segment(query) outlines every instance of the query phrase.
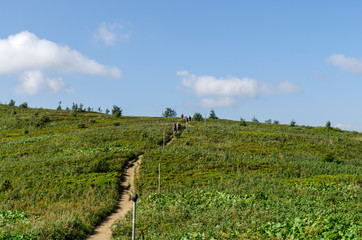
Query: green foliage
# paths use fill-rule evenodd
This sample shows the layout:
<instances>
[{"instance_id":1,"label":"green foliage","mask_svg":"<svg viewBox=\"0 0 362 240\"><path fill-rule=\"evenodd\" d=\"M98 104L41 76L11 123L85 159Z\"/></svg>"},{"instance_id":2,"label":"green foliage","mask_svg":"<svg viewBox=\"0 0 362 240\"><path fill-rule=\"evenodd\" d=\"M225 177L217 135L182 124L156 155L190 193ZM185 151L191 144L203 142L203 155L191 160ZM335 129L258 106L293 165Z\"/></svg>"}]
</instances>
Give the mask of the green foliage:
<instances>
[{"instance_id":1,"label":"green foliage","mask_svg":"<svg viewBox=\"0 0 362 240\"><path fill-rule=\"evenodd\" d=\"M339 164L342 162L336 158L336 156L331 152L329 152L327 153L322 157L322 161L325 162L334 162L338 164Z\"/></svg>"},{"instance_id":2,"label":"green foliage","mask_svg":"<svg viewBox=\"0 0 362 240\"><path fill-rule=\"evenodd\" d=\"M77 128L81 129L86 128L86 125L83 123L78 123L77 126Z\"/></svg>"},{"instance_id":3,"label":"green foliage","mask_svg":"<svg viewBox=\"0 0 362 240\"><path fill-rule=\"evenodd\" d=\"M28 108L28 104L25 102L21 104L18 106L21 108Z\"/></svg>"},{"instance_id":4,"label":"green foliage","mask_svg":"<svg viewBox=\"0 0 362 240\"><path fill-rule=\"evenodd\" d=\"M0 192L4 192L9 190L12 189L12 185L9 179L5 179L0 188Z\"/></svg>"},{"instance_id":5,"label":"green foliage","mask_svg":"<svg viewBox=\"0 0 362 240\"><path fill-rule=\"evenodd\" d=\"M57 109L58 110L62 110L61 103L63 102L60 101L58 106Z\"/></svg>"},{"instance_id":6,"label":"green foliage","mask_svg":"<svg viewBox=\"0 0 362 240\"><path fill-rule=\"evenodd\" d=\"M12 99L11 99L8 104L8 106L15 106L15 101Z\"/></svg>"},{"instance_id":7,"label":"green foliage","mask_svg":"<svg viewBox=\"0 0 362 240\"><path fill-rule=\"evenodd\" d=\"M193 115L193 118L191 118L195 121L202 121L204 119L201 113L197 112Z\"/></svg>"},{"instance_id":8,"label":"green foliage","mask_svg":"<svg viewBox=\"0 0 362 240\"><path fill-rule=\"evenodd\" d=\"M16 108L5 105L0 105L0 235L0 239L83 239L91 233L96 225L117 207L117 202L120 196L119 187L123 170L128 162L132 161L145 151L162 148L162 142L164 126L173 124L171 119L123 117L117 120L112 116L91 112L78 111L76 120L64 111L24 108ZM14 221L4 217L4 211L12 211ZM166 142L172 135L172 130L166 130ZM76 128L79 123L89 123L86 128ZM141 132L147 132L150 138L141 138ZM17 112L15 116L10 114L15 108ZM24 218L20 217L20 212L25 213ZM115 123L125 127L114 127Z\"/></svg>"},{"instance_id":9,"label":"green foliage","mask_svg":"<svg viewBox=\"0 0 362 240\"><path fill-rule=\"evenodd\" d=\"M210 112L209 119L218 119L218 117L216 115L215 111L212 109Z\"/></svg>"},{"instance_id":10,"label":"green foliage","mask_svg":"<svg viewBox=\"0 0 362 240\"><path fill-rule=\"evenodd\" d=\"M278 120L275 120L274 119L273 124L278 125L279 123L279 121Z\"/></svg>"},{"instance_id":11,"label":"green foliage","mask_svg":"<svg viewBox=\"0 0 362 240\"><path fill-rule=\"evenodd\" d=\"M168 106L162 114L162 117L165 117L172 118L177 116L177 112L173 109L169 107Z\"/></svg>"},{"instance_id":12,"label":"green foliage","mask_svg":"<svg viewBox=\"0 0 362 240\"><path fill-rule=\"evenodd\" d=\"M255 123L259 123L258 119L254 116L251 121Z\"/></svg>"},{"instance_id":13,"label":"green foliage","mask_svg":"<svg viewBox=\"0 0 362 240\"><path fill-rule=\"evenodd\" d=\"M245 120L246 119L240 118L240 126L247 126L247 124Z\"/></svg>"},{"instance_id":14,"label":"green foliage","mask_svg":"<svg viewBox=\"0 0 362 240\"><path fill-rule=\"evenodd\" d=\"M39 128L40 127L44 127L45 125L46 124L50 122L52 120L47 116L43 115L41 118L36 120L35 125L35 126Z\"/></svg>"},{"instance_id":15,"label":"green foliage","mask_svg":"<svg viewBox=\"0 0 362 240\"><path fill-rule=\"evenodd\" d=\"M267 124L272 124L272 120L270 119L269 119L264 122Z\"/></svg>"},{"instance_id":16,"label":"green foliage","mask_svg":"<svg viewBox=\"0 0 362 240\"><path fill-rule=\"evenodd\" d=\"M327 131L325 127L316 128L301 126L292 128L287 125L251 124L241 127L239 121L219 120L210 121L206 128L203 123L195 122L188 125L188 131L180 131L179 136L162 150L164 126L172 126L174 120L166 118L124 117L117 119L105 114L78 111L76 120L64 111L12 107L0 104L0 239L84 239L93 231L95 226L116 208L120 193L119 188L123 171L127 163L144 154L136 184L139 195L137 222L137 235L142 239L216 239L358 239L362 228L361 191L362 174L362 134L337 130ZM114 228L114 238L121 239L130 235L131 212ZM46 115L52 120L39 129L34 124ZM161 194L157 195L158 169L161 162ZM331 162L322 161L323 156L330 151L335 159ZM78 123L91 123L91 119L97 122L88 125L86 129L76 127ZM172 129L166 128L166 143L172 138ZM18 112L14 117L11 113L14 109ZM24 134L24 129L29 130L29 134ZM121 127L115 127L114 123L119 123Z\"/></svg>"},{"instance_id":17,"label":"green foliage","mask_svg":"<svg viewBox=\"0 0 362 240\"><path fill-rule=\"evenodd\" d=\"M291 128L292 127L295 127L296 125L296 123L293 119L290 123Z\"/></svg>"},{"instance_id":18,"label":"green foliage","mask_svg":"<svg viewBox=\"0 0 362 240\"><path fill-rule=\"evenodd\" d=\"M329 131L332 127L331 126L331 122L329 121L327 121L326 123L326 127Z\"/></svg>"},{"instance_id":19,"label":"green foliage","mask_svg":"<svg viewBox=\"0 0 362 240\"><path fill-rule=\"evenodd\" d=\"M358 239L362 226L362 211L360 207L362 172L362 141L358 140L361 134L346 132L320 130L315 128L302 126L291 128L287 125L271 124L249 124L241 128L239 121L216 120L210 122L207 127L197 122L188 125L188 131L184 132L163 150L157 149L145 152L140 170L140 178L137 182L137 191L140 195L137 219L139 229L138 236L148 239L344 239ZM121 239L130 234L130 218L116 226L113 237ZM325 163L320 158L327 152L333 152L335 159L343 160L343 164ZM158 163L161 163L161 195L157 194L158 170Z\"/></svg>"},{"instance_id":20,"label":"green foliage","mask_svg":"<svg viewBox=\"0 0 362 240\"><path fill-rule=\"evenodd\" d=\"M122 116L122 112L123 110L119 107L115 105L113 105L112 114L113 116L118 118Z\"/></svg>"}]
</instances>

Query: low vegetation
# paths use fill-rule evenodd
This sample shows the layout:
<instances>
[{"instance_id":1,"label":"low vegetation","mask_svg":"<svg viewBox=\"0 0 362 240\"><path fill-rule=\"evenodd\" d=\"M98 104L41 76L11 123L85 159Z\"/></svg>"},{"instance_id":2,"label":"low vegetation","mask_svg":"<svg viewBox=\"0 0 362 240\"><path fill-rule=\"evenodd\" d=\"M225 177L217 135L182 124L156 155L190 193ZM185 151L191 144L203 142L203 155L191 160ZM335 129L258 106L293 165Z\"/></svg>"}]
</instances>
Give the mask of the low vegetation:
<instances>
[{"instance_id":1,"label":"low vegetation","mask_svg":"<svg viewBox=\"0 0 362 240\"><path fill-rule=\"evenodd\" d=\"M170 124L171 119L120 117L118 113L114 116L80 110L84 107L74 105L73 110L56 110L34 109L4 105L0 105L0 239L82 239L91 233L96 225L115 209L120 193L120 183L122 179L122 172L127 162L135 160L137 156L151 149L161 148L163 140L163 129ZM171 130L167 128L166 135L166 140L170 138Z\"/></svg>"},{"instance_id":2,"label":"low vegetation","mask_svg":"<svg viewBox=\"0 0 362 240\"><path fill-rule=\"evenodd\" d=\"M362 227L362 149L361 134L354 132L347 132L336 129L317 128L276 124L247 123L246 126L235 121L219 120L209 120L205 127L203 123L193 122L182 134L163 150L157 149L145 153L140 171L140 176L137 186L140 197L137 216L138 236L145 239L362 239ZM115 225L114 239L127 239L130 235L132 217L130 213ZM158 172L158 164L161 163L161 195L157 194Z\"/></svg>"},{"instance_id":3,"label":"low vegetation","mask_svg":"<svg viewBox=\"0 0 362 240\"><path fill-rule=\"evenodd\" d=\"M91 109L86 110L82 104L73 104L72 108L53 110L16 107L14 103L0 106L0 239L84 239L109 214L115 209L120 194L123 168L140 154L144 155L136 184L138 195L137 236L142 239L362 239L362 133L349 132L330 127L310 127L273 122L261 123L254 117L253 122L223 120L209 118L206 122L192 121L185 130L176 133L172 142L163 149L163 130L167 142L173 137L171 126L177 120L172 118L128 117L116 114L102 114ZM113 239L130 239L132 218L130 212L113 226ZM161 194L158 194L158 169L161 163Z\"/></svg>"}]
</instances>

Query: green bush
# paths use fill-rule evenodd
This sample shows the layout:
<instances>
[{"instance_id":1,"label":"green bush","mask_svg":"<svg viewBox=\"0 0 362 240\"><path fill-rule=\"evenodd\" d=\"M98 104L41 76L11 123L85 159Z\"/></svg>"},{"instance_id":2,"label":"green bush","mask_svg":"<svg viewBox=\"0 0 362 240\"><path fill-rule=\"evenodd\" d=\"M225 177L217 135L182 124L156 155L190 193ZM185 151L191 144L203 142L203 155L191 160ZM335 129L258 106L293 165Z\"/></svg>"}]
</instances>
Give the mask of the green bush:
<instances>
[{"instance_id":1,"label":"green bush","mask_svg":"<svg viewBox=\"0 0 362 240\"><path fill-rule=\"evenodd\" d=\"M259 123L258 119L254 116L251 121L255 123Z\"/></svg>"},{"instance_id":2,"label":"green bush","mask_svg":"<svg viewBox=\"0 0 362 240\"><path fill-rule=\"evenodd\" d=\"M212 119L218 119L218 117L216 115L215 111L212 109L210 112L209 118Z\"/></svg>"},{"instance_id":3,"label":"green bush","mask_svg":"<svg viewBox=\"0 0 362 240\"><path fill-rule=\"evenodd\" d=\"M193 120L198 121L202 121L204 119L201 113L197 112L193 115Z\"/></svg>"},{"instance_id":4,"label":"green bush","mask_svg":"<svg viewBox=\"0 0 362 240\"><path fill-rule=\"evenodd\" d=\"M119 107L115 105L113 105L112 114L114 117L118 117L117 118L122 116L122 112L123 110Z\"/></svg>"},{"instance_id":5,"label":"green bush","mask_svg":"<svg viewBox=\"0 0 362 240\"><path fill-rule=\"evenodd\" d=\"M167 107L163 113L162 112L162 117L169 117L167 118L176 117L177 115L177 114L175 110L171 108Z\"/></svg>"},{"instance_id":6,"label":"green bush","mask_svg":"<svg viewBox=\"0 0 362 240\"><path fill-rule=\"evenodd\" d=\"M83 123L79 123L78 125L77 123L77 128L81 129L86 128L86 125Z\"/></svg>"},{"instance_id":7,"label":"green bush","mask_svg":"<svg viewBox=\"0 0 362 240\"><path fill-rule=\"evenodd\" d=\"M291 128L292 127L295 127L296 125L296 123L293 119L290 123Z\"/></svg>"},{"instance_id":8,"label":"green bush","mask_svg":"<svg viewBox=\"0 0 362 240\"><path fill-rule=\"evenodd\" d=\"M18 106L21 108L28 108L28 104L25 102L21 104Z\"/></svg>"},{"instance_id":9,"label":"green bush","mask_svg":"<svg viewBox=\"0 0 362 240\"><path fill-rule=\"evenodd\" d=\"M10 106L15 106L15 102L12 98L8 104Z\"/></svg>"}]
</instances>

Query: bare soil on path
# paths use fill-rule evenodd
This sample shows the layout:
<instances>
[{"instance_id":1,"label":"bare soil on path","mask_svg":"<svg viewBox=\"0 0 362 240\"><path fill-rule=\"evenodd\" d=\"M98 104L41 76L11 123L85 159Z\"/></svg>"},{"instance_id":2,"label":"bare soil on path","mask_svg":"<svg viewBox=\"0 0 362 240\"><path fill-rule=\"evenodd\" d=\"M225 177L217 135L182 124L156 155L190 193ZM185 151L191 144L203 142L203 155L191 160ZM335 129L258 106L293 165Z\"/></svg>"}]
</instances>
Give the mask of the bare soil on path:
<instances>
[{"instance_id":1,"label":"bare soil on path","mask_svg":"<svg viewBox=\"0 0 362 240\"><path fill-rule=\"evenodd\" d=\"M105 219L101 225L96 228L92 235L91 235L86 239L91 240L107 240L111 239L112 232L111 230L111 226L115 221L124 216L128 211L132 209L133 203L130 196L134 193L134 187L135 169L137 166L137 173L141 163L142 155L140 155L137 160L128 167L125 172L124 176L124 180L122 183L122 187L124 190L119 201L117 210Z\"/></svg>"},{"instance_id":2,"label":"bare soil on path","mask_svg":"<svg viewBox=\"0 0 362 240\"><path fill-rule=\"evenodd\" d=\"M132 209L133 205L131 198L131 196L134 192L134 178L138 176L139 169L142 159L143 155L140 155L137 160L128 166L125 171L124 178L121 185L122 189L124 189L119 202L118 207L115 212L110 215L94 230L93 234L88 237L87 240L110 240L112 235L111 225L117 220L126 215L127 212ZM174 137L166 143L166 146L170 144L175 138Z\"/></svg>"}]
</instances>

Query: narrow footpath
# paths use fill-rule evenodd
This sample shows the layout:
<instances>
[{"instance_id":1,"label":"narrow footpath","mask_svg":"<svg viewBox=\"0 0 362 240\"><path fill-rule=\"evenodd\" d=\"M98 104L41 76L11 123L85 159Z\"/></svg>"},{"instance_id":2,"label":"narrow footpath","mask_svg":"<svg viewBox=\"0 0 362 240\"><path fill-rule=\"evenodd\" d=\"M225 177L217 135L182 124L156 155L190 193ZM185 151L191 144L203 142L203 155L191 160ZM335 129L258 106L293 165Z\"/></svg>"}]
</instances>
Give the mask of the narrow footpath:
<instances>
[{"instance_id":1,"label":"narrow footpath","mask_svg":"<svg viewBox=\"0 0 362 240\"><path fill-rule=\"evenodd\" d=\"M126 215L127 212L132 209L133 205L131 198L131 196L134 192L134 178L138 176L139 168L140 167L143 155L140 155L135 162L130 165L125 171L124 180L121 185L124 190L119 201L117 210L106 218L94 231L93 234L88 237L87 240L110 240L112 235L111 226L115 221ZM175 138L174 137L166 143L166 146L170 144Z\"/></svg>"},{"instance_id":2,"label":"narrow footpath","mask_svg":"<svg viewBox=\"0 0 362 240\"><path fill-rule=\"evenodd\" d=\"M140 155L135 162L126 169L125 174L125 178L122 184L122 188L126 190L122 194L119 202L117 210L105 219L101 225L96 228L92 235L91 235L86 239L91 240L106 240L111 239L112 232L111 229L111 225L118 219L124 216L128 211L132 209L133 204L130 197L134 191L134 180L136 171L135 170L137 167L137 173L142 160L142 155Z\"/></svg>"}]
</instances>

